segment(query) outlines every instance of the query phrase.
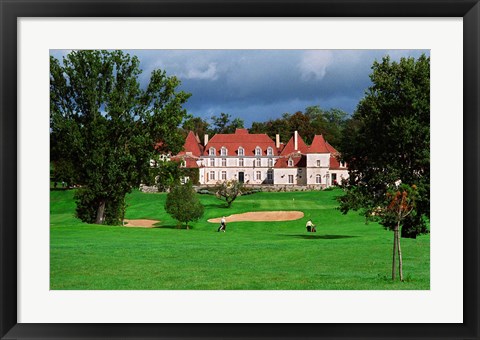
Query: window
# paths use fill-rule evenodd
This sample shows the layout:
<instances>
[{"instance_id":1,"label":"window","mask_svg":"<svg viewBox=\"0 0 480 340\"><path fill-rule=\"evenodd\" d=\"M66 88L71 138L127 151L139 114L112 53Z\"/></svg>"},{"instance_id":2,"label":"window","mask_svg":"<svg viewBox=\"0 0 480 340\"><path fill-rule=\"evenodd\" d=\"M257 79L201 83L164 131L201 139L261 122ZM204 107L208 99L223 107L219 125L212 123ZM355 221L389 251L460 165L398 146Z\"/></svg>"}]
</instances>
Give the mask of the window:
<instances>
[{"instance_id":1,"label":"window","mask_svg":"<svg viewBox=\"0 0 480 340\"><path fill-rule=\"evenodd\" d=\"M268 147L267 150L267 155L269 156L273 156L273 149L270 147Z\"/></svg>"},{"instance_id":2,"label":"window","mask_svg":"<svg viewBox=\"0 0 480 340\"><path fill-rule=\"evenodd\" d=\"M318 174L316 176L316 184L321 184L321 176L322 175Z\"/></svg>"},{"instance_id":3,"label":"window","mask_svg":"<svg viewBox=\"0 0 480 340\"><path fill-rule=\"evenodd\" d=\"M227 178L226 171L222 171L221 174L221 178L222 180L226 180Z\"/></svg>"},{"instance_id":4,"label":"window","mask_svg":"<svg viewBox=\"0 0 480 340\"><path fill-rule=\"evenodd\" d=\"M256 167L260 167L261 165L261 160L262 159L258 158L256 160Z\"/></svg>"},{"instance_id":5,"label":"window","mask_svg":"<svg viewBox=\"0 0 480 340\"><path fill-rule=\"evenodd\" d=\"M256 180L261 180L261 171L256 171Z\"/></svg>"},{"instance_id":6,"label":"window","mask_svg":"<svg viewBox=\"0 0 480 340\"><path fill-rule=\"evenodd\" d=\"M321 161L319 160L316 161L317 167L320 167L321 165Z\"/></svg>"},{"instance_id":7,"label":"window","mask_svg":"<svg viewBox=\"0 0 480 340\"><path fill-rule=\"evenodd\" d=\"M288 175L288 182L289 184L293 184L294 183L293 180L294 176L292 175Z\"/></svg>"},{"instance_id":8,"label":"window","mask_svg":"<svg viewBox=\"0 0 480 340\"><path fill-rule=\"evenodd\" d=\"M340 162L340 167L345 167L346 166L345 162Z\"/></svg>"},{"instance_id":9,"label":"window","mask_svg":"<svg viewBox=\"0 0 480 340\"><path fill-rule=\"evenodd\" d=\"M222 161L222 166L225 167L226 167L227 164L226 163L227 159L226 161L226 158L223 158Z\"/></svg>"},{"instance_id":10,"label":"window","mask_svg":"<svg viewBox=\"0 0 480 340\"><path fill-rule=\"evenodd\" d=\"M273 159L269 158L271 159L268 159L268 167L273 167Z\"/></svg>"},{"instance_id":11,"label":"window","mask_svg":"<svg viewBox=\"0 0 480 340\"><path fill-rule=\"evenodd\" d=\"M216 155L216 151L215 148L211 147L209 150L209 154L210 156L214 156Z\"/></svg>"},{"instance_id":12,"label":"window","mask_svg":"<svg viewBox=\"0 0 480 340\"><path fill-rule=\"evenodd\" d=\"M244 156L244 151L243 147L239 147L238 150L238 155L240 156Z\"/></svg>"},{"instance_id":13,"label":"window","mask_svg":"<svg viewBox=\"0 0 480 340\"><path fill-rule=\"evenodd\" d=\"M243 167L244 165L244 159L243 158L239 158L238 163L239 166Z\"/></svg>"},{"instance_id":14,"label":"window","mask_svg":"<svg viewBox=\"0 0 480 340\"><path fill-rule=\"evenodd\" d=\"M267 178L269 181L273 181L273 172L272 170L268 170L267 174Z\"/></svg>"},{"instance_id":15,"label":"window","mask_svg":"<svg viewBox=\"0 0 480 340\"><path fill-rule=\"evenodd\" d=\"M221 156L227 156L227 151L226 147L222 147L221 150Z\"/></svg>"},{"instance_id":16,"label":"window","mask_svg":"<svg viewBox=\"0 0 480 340\"><path fill-rule=\"evenodd\" d=\"M256 147L255 151L255 155L258 156L260 156L262 152L260 147Z\"/></svg>"},{"instance_id":17,"label":"window","mask_svg":"<svg viewBox=\"0 0 480 340\"><path fill-rule=\"evenodd\" d=\"M210 180L215 180L215 172L214 171L210 171Z\"/></svg>"},{"instance_id":18,"label":"window","mask_svg":"<svg viewBox=\"0 0 480 340\"><path fill-rule=\"evenodd\" d=\"M290 158L288 161L288 165L289 167L293 167L293 160Z\"/></svg>"},{"instance_id":19,"label":"window","mask_svg":"<svg viewBox=\"0 0 480 340\"><path fill-rule=\"evenodd\" d=\"M215 159L213 158L211 159L210 160L210 166L213 167L215 166Z\"/></svg>"}]
</instances>

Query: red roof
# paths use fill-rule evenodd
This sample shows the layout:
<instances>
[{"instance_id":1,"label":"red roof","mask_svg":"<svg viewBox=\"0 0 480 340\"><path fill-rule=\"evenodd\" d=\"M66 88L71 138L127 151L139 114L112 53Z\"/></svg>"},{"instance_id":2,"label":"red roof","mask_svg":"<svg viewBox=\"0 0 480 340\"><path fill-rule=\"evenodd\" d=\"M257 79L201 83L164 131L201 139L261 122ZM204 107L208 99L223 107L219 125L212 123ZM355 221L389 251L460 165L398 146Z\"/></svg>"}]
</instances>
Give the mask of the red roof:
<instances>
[{"instance_id":1,"label":"red roof","mask_svg":"<svg viewBox=\"0 0 480 340\"><path fill-rule=\"evenodd\" d=\"M224 147L227 149L227 156L233 156L238 155L238 150L241 146L244 150L244 156L254 156L256 147L260 147L263 156L267 155L267 148L270 147L273 149L273 155L278 155L278 151L275 146L275 142L266 134L249 134L247 129L237 129L234 134L216 134L210 139L203 152L204 155L208 156L210 148L215 148L215 154L220 156L221 148Z\"/></svg>"},{"instance_id":2,"label":"red roof","mask_svg":"<svg viewBox=\"0 0 480 340\"><path fill-rule=\"evenodd\" d=\"M327 144L328 144L325 140L322 135L315 135L311 144L309 148L308 149L308 153L329 153L331 152L328 147Z\"/></svg>"},{"instance_id":3,"label":"red roof","mask_svg":"<svg viewBox=\"0 0 480 340\"><path fill-rule=\"evenodd\" d=\"M307 153L308 149L308 147L303 140L299 134L298 135L297 145L299 149L295 150L294 146L294 137L292 137L283 149L280 155L284 156L296 152L300 151L300 153Z\"/></svg>"},{"instance_id":4,"label":"red roof","mask_svg":"<svg viewBox=\"0 0 480 340\"><path fill-rule=\"evenodd\" d=\"M332 146L327 142L325 142L327 148L330 153L334 154L338 154L338 151Z\"/></svg>"},{"instance_id":5,"label":"red roof","mask_svg":"<svg viewBox=\"0 0 480 340\"><path fill-rule=\"evenodd\" d=\"M178 156L182 155L186 155L187 153L191 153L191 155L198 157L202 154L203 150L203 146L199 143L198 137L191 131L187 135L184 146L184 150L179 153Z\"/></svg>"},{"instance_id":6,"label":"red roof","mask_svg":"<svg viewBox=\"0 0 480 340\"><path fill-rule=\"evenodd\" d=\"M293 153L291 156L287 156L279 158L276 162L274 166L274 168L291 168L306 167L306 156L299 153L297 154ZM293 166L288 166L288 163L289 159L293 159Z\"/></svg>"},{"instance_id":7,"label":"red roof","mask_svg":"<svg viewBox=\"0 0 480 340\"><path fill-rule=\"evenodd\" d=\"M188 168L199 168L198 164L197 163L197 158L187 155L177 155L170 158L172 162L173 161L176 162L180 162L184 161L185 163L185 167Z\"/></svg>"}]
</instances>

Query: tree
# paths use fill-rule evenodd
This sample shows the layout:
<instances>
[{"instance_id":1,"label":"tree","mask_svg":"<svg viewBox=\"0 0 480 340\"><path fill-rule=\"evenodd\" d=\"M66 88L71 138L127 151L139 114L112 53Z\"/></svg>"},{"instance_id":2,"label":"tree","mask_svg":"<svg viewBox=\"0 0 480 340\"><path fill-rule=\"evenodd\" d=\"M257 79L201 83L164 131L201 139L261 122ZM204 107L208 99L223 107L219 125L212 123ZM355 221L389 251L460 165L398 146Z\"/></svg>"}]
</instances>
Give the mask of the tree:
<instances>
[{"instance_id":1,"label":"tree","mask_svg":"<svg viewBox=\"0 0 480 340\"><path fill-rule=\"evenodd\" d=\"M232 206L233 201L243 192L244 188L243 183L236 180L231 180L229 181L225 181L217 184L214 190L217 198L226 202L228 208Z\"/></svg>"},{"instance_id":2,"label":"tree","mask_svg":"<svg viewBox=\"0 0 480 340\"><path fill-rule=\"evenodd\" d=\"M306 108L304 113L299 111L292 115L288 113L284 113L281 118L273 120L271 119L266 122L253 122L251 128L249 129L250 133L265 133L274 139L277 133L283 138L288 138L293 135L294 131L298 131L307 144L311 143L315 135L321 134L333 145L340 149L339 146L342 133L347 121L348 116L344 111L337 109L324 110L317 106L311 106Z\"/></svg>"},{"instance_id":3,"label":"tree","mask_svg":"<svg viewBox=\"0 0 480 340\"><path fill-rule=\"evenodd\" d=\"M151 177L153 177L153 182L157 187L159 192L164 192L169 190L169 188L175 185L180 184L180 178L182 174L180 164L181 166L181 161L175 161L159 160L151 169Z\"/></svg>"},{"instance_id":4,"label":"tree","mask_svg":"<svg viewBox=\"0 0 480 340\"><path fill-rule=\"evenodd\" d=\"M231 121L229 120L233 117L227 113L221 113L219 117L215 116L216 115L212 116L213 125L213 129L211 130L211 134L227 134L234 133L237 128L244 128L244 122L241 118L236 118Z\"/></svg>"},{"instance_id":5,"label":"tree","mask_svg":"<svg viewBox=\"0 0 480 340\"><path fill-rule=\"evenodd\" d=\"M165 71L157 70L152 71L148 84L142 89L138 79L141 72L138 58L119 51L110 51L86 50L70 52L61 62L54 57L50 57L50 95L51 161L71 161L77 173L76 179L81 187L76 193L77 215L83 221L90 223L120 224L125 197L149 172L150 160L156 152L168 151L174 153L181 151L184 140L177 128L187 113L182 107L190 95L184 92L176 92L180 82L176 77L167 77ZM158 141L162 142L160 146L156 145Z\"/></svg>"},{"instance_id":6,"label":"tree","mask_svg":"<svg viewBox=\"0 0 480 340\"><path fill-rule=\"evenodd\" d=\"M346 194L340 198L340 208L345 214L350 210L361 210L367 219L374 216L377 208L382 206L388 191L399 181L416 186L418 192L414 212L401 220L401 237L415 237L420 234L428 232L425 219L429 217L430 209L430 124L430 59L423 55L416 60L412 58L403 58L398 62L393 61L387 56L380 62L374 62L370 76L373 85L366 91L365 97L361 100L353 117L347 122L341 143L342 159L348 163L350 177L345 188ZM395 229L397 225L392 219L381 218L380 223L389 229Z\"/></svg>"},{"instance_id":7,"label":"tree","mask_svg":"<svg viewBox=\"0 0 480 340\"><path fill-rule=\"evenodd\" d=\"M204 135L209 133L210 126L208 122L204 121L202 118L189 115L188 115L183 124L182 127L183 128L185 137L186 137L189 131L192 131L202 139Z\"/></svg>"},{"instance_id":8,"label":"tree","mask_svg":"<svg viewBox=\"0 0 480 340\"><path fill-rule=\"evenodd\" d=\"M392 263L392 280L396 279L396 254L398 251L399 274L401 282L403 279L403 264L401 246L399 231L402 221L413 212L414 214L415 203L417 196L416 185L410 186L402 183L400 186L392 189L389 189L386 195L385 209L380 209L384 219L389 219L394 226L393 260Z\"/></svg>"},{"instance_id":9,"label":"tree","mask_svg":"<svg viewBox=\"0 0 480 340\"><path fill-rule=\"evenodd\" d=\"M177 183L171 187L166 199L165 206L165 211L178 221L185 223L187 229L189 229L188 222L196 221L202 217L205 209L199 200L191 182L190 181L183 185Z\"/></svg>"}]
</instances>

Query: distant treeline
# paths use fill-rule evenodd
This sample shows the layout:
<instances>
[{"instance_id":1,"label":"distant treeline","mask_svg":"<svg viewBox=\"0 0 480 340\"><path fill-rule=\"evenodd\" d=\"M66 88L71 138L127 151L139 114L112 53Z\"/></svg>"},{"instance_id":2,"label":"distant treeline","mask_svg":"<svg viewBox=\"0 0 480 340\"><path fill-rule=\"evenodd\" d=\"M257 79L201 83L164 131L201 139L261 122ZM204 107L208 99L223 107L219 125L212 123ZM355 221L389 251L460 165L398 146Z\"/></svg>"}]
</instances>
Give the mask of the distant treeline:
<instances>
[{"instance_id":1,"label":"distant treeline","mask_svg":"<svg viewBox=\"0 0 480 340\"><path fill-rule=\"evenodd\" d=\"M344 111L337 109L324 110L317 106L311 106L306 108L304 112L299 111L293 114L288 113L284 113L281 118L274 119L270 119L264 122L253 122L251 128L248 129L250 133L265 133L275 140L275 135L279 134L282 142L287 142L294 131L298 131L306 143L310 144L313 139L314 135L322 134L326 140L337 148L340 148L342 135L343 131L346 127L350 119L349 115ZM244 121L239 118L232 119L231 115L227 113L221 113L220 116L212 116L212 124L199 117L189 116L184 122L182 127L186 135L190 131L194 131L201 138L206 134L212 135L220 133L225 134L234 133L236 128L244 128Z\"/></svg>"}]
</instances>

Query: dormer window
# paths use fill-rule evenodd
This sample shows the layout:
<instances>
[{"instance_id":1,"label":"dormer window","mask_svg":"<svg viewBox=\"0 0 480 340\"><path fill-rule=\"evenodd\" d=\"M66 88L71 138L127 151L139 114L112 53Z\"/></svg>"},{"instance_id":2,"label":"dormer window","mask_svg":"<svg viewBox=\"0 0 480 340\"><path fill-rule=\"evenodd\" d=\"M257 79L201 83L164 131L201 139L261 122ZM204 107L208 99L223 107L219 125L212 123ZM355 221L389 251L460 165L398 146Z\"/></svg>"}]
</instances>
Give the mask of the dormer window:
<instances>
[{"instance_id":1,"label":"dormer window","mask_svg":"<svg viewBox=\"0 0 480 340\"><path fill-rule=\"evenodd\" d=\"M261 148L257 146L255 149L255 155L257 156L261 156L262 152Z\"/></svg>"},{"instance_id":2,"label":"dormer window","mask_svg":"<svg viewBox=\"0 0 480 340\"><path fill-rule=\"evenodd\" d=\"M244 149L243 147L239 147L238 150L238 156L244 156Z\"/></svg>"},{"instance_id":3,"label":"dormer window","mask_svg":"<svg viewBox=\"0 0 480 340\"><path fill-rule=\"evenodd\" d=\"M227 156L227 151L226 147L222 147L221 150L221 156Z\"/></svg>"},{"instance_id":4,"label":"dormer window","mask_svg":"<svg viewBox=\"0 0 480 340\"><path fill-rule=\"evenodd\" d=\"M294 164L292 159L290 158L288 161L288 167L293 167L293 163Z\"/></svg>"},{"instance_id":5,"label":"dormer window","mask_svg":"<svg viewBox=\"0 0 480 340\"><path fill-rule=\"evenodd\" d=\"M267 150L267 156L273 156L273 149L270 147L268 147Z\"/></svg>"},{"instance_id":6,"label":"dormer window","mask_svg":"<svg viewBox=\"0 0 480 340\"><path fill-rule=\"evenodd\" d=\"M215 148L211 147L209 150L209 156L214 156L216 155L216 151Z\"/></svg>"},{"instance_id":7,"label":"dormer window","mask_svg":"<svg viewBox=\"0 0 480 340\"><path fill-rule=\"evenodd\" d=\"M186 167L186 161L184 160L182 160L181 165L181 167Z\"/></svg>"}]
</instances>

